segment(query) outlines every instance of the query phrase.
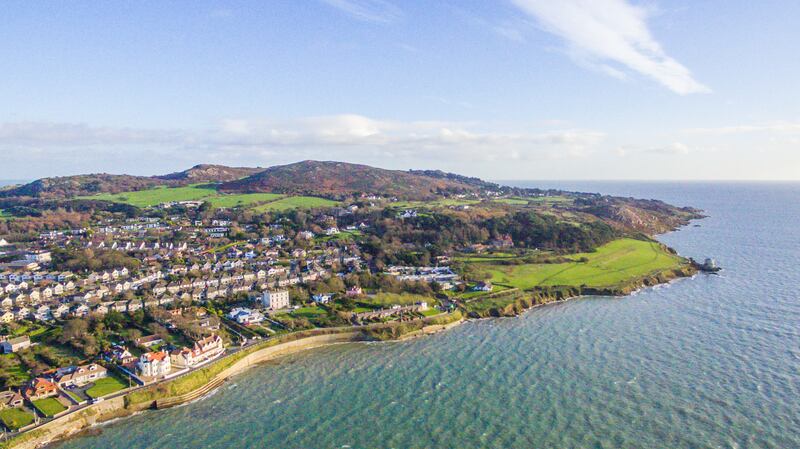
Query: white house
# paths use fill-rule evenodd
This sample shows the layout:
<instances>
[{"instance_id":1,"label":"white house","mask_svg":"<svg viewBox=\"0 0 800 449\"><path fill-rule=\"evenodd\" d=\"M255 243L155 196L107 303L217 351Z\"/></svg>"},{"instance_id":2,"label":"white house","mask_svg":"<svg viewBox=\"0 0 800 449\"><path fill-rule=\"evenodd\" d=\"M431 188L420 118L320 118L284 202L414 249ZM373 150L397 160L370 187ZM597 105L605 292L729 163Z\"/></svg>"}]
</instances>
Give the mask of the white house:
<instances>
[{"instance_id":1,"label":"white house","mask_svg":"<svg viewBox=\"0 0 800 449\"><path fill-rule=\"evenodd\" d=\"M156 352L151 352L143 353L137 363L137 367L142 376L147 377L159 377L170 373L171 369L171 360L169 354L165 351L158 351Z\"/></svg>"},{"instance_id":2,"label":"white house","mask_svg":"<svg viewBox=\"0 0 800 449\"><path fill-rule=\"evenodd\" d=\"M270 310L275 310L287 308L289 307L290 303L288 290L278 290L276 291L265 291L261 298L262 303L264 307Z\"/></svg>"}]
</instances>

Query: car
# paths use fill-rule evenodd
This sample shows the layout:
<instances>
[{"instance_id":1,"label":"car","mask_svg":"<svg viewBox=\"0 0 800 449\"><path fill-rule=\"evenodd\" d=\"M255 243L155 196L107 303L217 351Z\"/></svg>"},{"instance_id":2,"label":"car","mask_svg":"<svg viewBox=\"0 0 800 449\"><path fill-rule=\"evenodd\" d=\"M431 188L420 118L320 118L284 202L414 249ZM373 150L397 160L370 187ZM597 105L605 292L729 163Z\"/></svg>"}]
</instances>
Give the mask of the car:
<instances>
[{"instance_id":1,"label":"car","mask_svg":"<svg viewBox=\"0 0 800 449\"><path fill-rule=\"evenodd\" d=\"M95 404L100 403L104 401L104 398L100 397L101 398L96 398L92 400L92 404Z\"/></svg>"}]
</instances>

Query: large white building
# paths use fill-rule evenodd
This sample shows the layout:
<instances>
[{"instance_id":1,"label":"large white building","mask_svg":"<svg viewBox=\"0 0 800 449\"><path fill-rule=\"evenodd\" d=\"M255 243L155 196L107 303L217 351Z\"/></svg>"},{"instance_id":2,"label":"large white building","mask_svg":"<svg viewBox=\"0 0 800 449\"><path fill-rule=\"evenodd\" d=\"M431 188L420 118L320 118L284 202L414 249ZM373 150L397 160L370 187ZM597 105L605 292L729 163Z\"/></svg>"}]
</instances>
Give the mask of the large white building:
<instances>
[{"instance_id":1,"label":"large white building","mask_svg":"<svg viewBox=\"0 0 800 449\"><path fill-rule=\"evenodd\" d=\"M262 296L261 300L264 307L270 310L275 310L287 308L289 307L290 303L288 290L280 290L278 291L265 291Z\"/></svg>"},{"instance_id":2,"label":"large white building","mask_svg":"<svg viewBox=\"0 0 800 449\"><path fill-rule=\"evenodd\" d=\"M165 375L170 373L171 369L171 362L169 354L164 351L160 351L156 352L151 352L143 353L138 361L137 366L142 376L147 377L156 377Z\"/></svg>"}]
</instances>

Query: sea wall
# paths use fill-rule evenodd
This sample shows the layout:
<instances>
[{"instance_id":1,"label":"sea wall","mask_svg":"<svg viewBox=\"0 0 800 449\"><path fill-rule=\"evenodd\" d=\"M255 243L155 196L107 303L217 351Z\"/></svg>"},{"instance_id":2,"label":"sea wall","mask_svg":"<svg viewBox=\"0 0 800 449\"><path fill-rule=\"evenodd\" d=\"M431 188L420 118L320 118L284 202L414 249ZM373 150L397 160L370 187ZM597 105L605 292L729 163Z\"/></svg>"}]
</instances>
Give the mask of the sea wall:
<instances>
[{"instance_id":1,"label":"sea wall","mask_svg":"<svg viewBox=\"0 0 800 449\"><path fill-rule=\"evenodd\" d=\"M319 329L282 336L286 340L277 339L265 341L260 344L226 356L205 367L168 381L137 389L127 394L115 397L62 416L1 443L0 448L35 449L57 440L67 438L85 431L98 424L153 408L165 408L188 402L202 397L221 385L226 379L244 372L254 366L281 356L331 344L375 340L370 332L399 327L398 339L410 331L425 334L437 332L459 323L463 316L457 312L404 323L382 323L358 328L354 327ZM176 394L184 388L188 391Z\"/></svg>"}]
</instances>

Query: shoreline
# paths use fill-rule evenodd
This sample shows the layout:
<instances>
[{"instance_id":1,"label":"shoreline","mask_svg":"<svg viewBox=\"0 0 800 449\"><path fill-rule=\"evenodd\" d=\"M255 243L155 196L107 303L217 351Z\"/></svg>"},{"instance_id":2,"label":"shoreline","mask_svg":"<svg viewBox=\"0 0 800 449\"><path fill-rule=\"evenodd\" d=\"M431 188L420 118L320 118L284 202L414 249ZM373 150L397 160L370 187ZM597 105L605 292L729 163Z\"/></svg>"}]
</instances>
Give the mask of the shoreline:
<instances>
[{"instance_id":1,"label":"shoreline","mask_svg":"<svg viewBox=\"0 0 800 449\"><path fill-rule=\"evenodd\" d=\"M156 410L189 404L209 397L231 378L270 361L289 355L327 346L346 343L364 343L380 341L402 341L443 332L469 321L489 318L514 317L543 306L560 304L584 297L599 296L626 297L645 289L671 283L680 279L694 277L697 273L691 270L671 270L667 273L658 273L638 279L618 294L610 290L586 289L571 289L542 292L524 292L529 298L530 304L517 298L504 308L503 313L474 316L457 311L438 315L410 322L369 325L361 327L317 329L318 332L304 331L293 334L286 334L287 341L269 340L250 348L224 356L205 367L188 374L193 374L221 367L222 362L230 363L199 386L181 394L170 394L168 384L185 379L184 376L151 385L65 415L2 443L0 447L31 449L41 448L68 439L89 435L97 431L103 426L151 410ZM133 400L143 393L154 395L143 400ZM449 322L439 323L435 321L454 318ZM390 333L398 330L403 333L395 336ZM407 331L408 326L418 326Z\"/></svg>"}]
</instances>

